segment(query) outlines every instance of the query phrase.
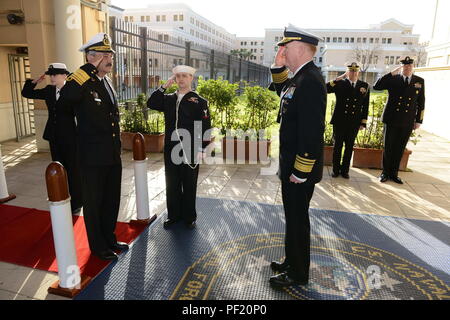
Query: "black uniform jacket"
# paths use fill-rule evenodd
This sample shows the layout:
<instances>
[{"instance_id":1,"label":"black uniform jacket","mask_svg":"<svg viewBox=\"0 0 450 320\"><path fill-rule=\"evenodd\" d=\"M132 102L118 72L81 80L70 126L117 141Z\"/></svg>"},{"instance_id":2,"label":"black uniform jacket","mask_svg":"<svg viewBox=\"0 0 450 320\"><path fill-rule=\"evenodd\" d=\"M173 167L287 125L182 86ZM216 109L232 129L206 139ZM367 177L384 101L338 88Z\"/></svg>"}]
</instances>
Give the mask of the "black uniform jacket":
<instances>
[{"instance_id":1,"label":"black uniform jacket","mask_svg":"<svg viewBox=\"0 0 450 320\"><path fill-rule=\"evenodd\" d=\"M287 181L292 174L301 179L307 179L306 183L314 184L321 181L323 172L323 157L325 118L327 93L325 84L319 69L311 61L304 66L292 79L288 79L288 70L284 67L271 69L273 80L270 89L276 91L281 98L280 109L278 119L280 123L280 151L279 170L278 174L281 180Z\"/></svg>"},{"instance_id":2,"label":"black uniform jacket","mask_svg":"<svg viewBox=\"0 0 450 320\"><path fill-rule=\"evenodd\" d=\"M183 96L179 106L178 129L184 129L189 131L191 138L191 156L195 158L196 153L202 151L209 145L211 138L210 134L211 124L211 120L208 105L208 101L203 98L193 91L192 91ZM164 94L165 89L161 87L153 92L146 105L151 109L164 112L165 122L165 150L170 151L172 147L178 144L178 137L175 132L177 94ZM176 141L171 141L174 134ZM181 138L183 139L181 131L179 130ZM194 136L196 130L198 136Z\"/></svg>"},{"instance_id":3,"label":"black uniform jacket","mask_svg":"<svg viewBox=\"0 0 450 320\"><path fill-rule=\"evenodd\" d=\"M60 99L73 106L78 122L78 138L80 150L80 160L82 165L113 165L121 163L121 148L119 119L119 111L115 93L111 81L106 77L104 78L109 84L114 96L112 101L104 84L96 76L97 70L93 65L88 63L82 66L76 71L68 77L66 85L63 88Z\"/></svg>"},{"instance_id":4,"label":"black uniform jacket","mask_svg":"<svg viewBox=\"0 0 450 320\"><path fill-rule=\"evenodd\" d=\"M42 89L35 89L36 85L32 83L32 80L28 79L26 81L22 91L22 96L29 99L37 99L46 101L48 112L48 120L46 124L43 136L43 139L64 144L76 144L76 128L75 117L73 108L69 105L62 103L61 97L57 102L56 99L56 86L48 85Z\"/></svg>"},{"instance_id":5,"label":"black uniform jacket","mask_svg":"<svg viewBox=\"0 0 450 320\"><path fill-rule=\"evenodd\" d=\"M358 125L366 126L370 99L370 89L368 83L357 80L355 87L352 86L349 80L346 79L327 83L327 93L335 93L336 97L336 105L332 116L331 123L335 125L360 126Z\"/></svg>"},{"instance_id":6,"label":"black uniform jacket","mask_svg":"<svg viewBox=\"0 0 450 320\"><path fill-rule=\"evenodd\" d=\"M425 103L425 92L424 79L415 75L412 75L409 85L404 82L402 74L393 76L390 72L376 82L373 88L376 90L388 90L389 96L384 110L382 119L384 123L401 127L410 127L414 125L414 122L421 123L423 122Z\"/></svg>"}]
</instances>

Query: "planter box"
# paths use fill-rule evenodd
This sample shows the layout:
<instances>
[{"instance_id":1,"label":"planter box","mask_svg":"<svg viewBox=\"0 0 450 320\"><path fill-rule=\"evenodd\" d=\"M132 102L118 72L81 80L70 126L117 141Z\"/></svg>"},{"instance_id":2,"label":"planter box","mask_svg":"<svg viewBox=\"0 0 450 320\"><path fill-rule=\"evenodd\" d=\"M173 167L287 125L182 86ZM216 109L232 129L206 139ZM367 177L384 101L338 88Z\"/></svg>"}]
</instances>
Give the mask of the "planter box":
<instances>
[{"instance_id":1,"label":"planter box","mask_svg":"<svg viewBox=\"0 0 450 320\"><path fill-rule=\"evenodd\" d=\"M353 157L353 162L352 166L358 168L382 169L382 164L383 150L379 149L356 148L355 146ZM405 171L407 167L408 159L409 161L409 155L413 152L405 148L403 156L400 163L399 171Z\"/></svg>"},{"instance_id":2,"label":"planter box","mask_svg":"<svg viewBox=\"0 0 450 320\"><path fill-rule=\"evenodd\" d=\"M152 153L162 153L164 146L164 139L165 135L163 134L154 135L148 134L143 134L145 141L145 151ZM121 132L122 150L133 150L133 140L135 133L125 132Z\"/></svg>"},{"instance_id":3,"label":"planter box","mask_svg":"<svg viewBox=\"0 0 450 320\"><path fill-rule=\"evenodd\" d=\"M235 161L239 160L249 162L266 162L270 161L269 159L271 140L265 140L255 141L232 139L223 138L222 143L222 155L224 159L232 160ZM232 147L232 152L229 151Z\"/></svg>"},{"instance_id":4,"label":"planter box","mask_svg":"<svg viewBox=\"0 0 450 320\"><path fill-rule=\"evenodd\" d=\"M324 146L324 165L328 166L332 166L333 156L333 150L334 150L333 146Z\"/></svg>"}]
</instances>

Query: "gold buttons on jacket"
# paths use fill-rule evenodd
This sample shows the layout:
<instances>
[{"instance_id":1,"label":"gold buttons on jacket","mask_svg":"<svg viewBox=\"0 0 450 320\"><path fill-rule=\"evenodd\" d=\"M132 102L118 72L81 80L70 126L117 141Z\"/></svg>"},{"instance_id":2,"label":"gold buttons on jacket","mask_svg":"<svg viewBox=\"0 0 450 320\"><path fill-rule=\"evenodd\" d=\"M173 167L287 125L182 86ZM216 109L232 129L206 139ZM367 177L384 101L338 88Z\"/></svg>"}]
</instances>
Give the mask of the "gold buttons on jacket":
<instances>
[{"instance_id":1,"label":"gold buttons on jacket","mask_svg":"<svg viewBox=\"0 0 450 320\"><path fill-rule=\"evenodd\" d=\"M114 137L117 135L115 134L111 135Z\"/></svg>"},{"instance_id":2,"label":"gold buttons on jacket","mask_svg":"<svg viewBox=\"0 0 450 320\"><path fill-rule=\"evenodd\" d=\"M402 99L402 97L398 97L401 99Z\"/></svg>"}]
</instances>

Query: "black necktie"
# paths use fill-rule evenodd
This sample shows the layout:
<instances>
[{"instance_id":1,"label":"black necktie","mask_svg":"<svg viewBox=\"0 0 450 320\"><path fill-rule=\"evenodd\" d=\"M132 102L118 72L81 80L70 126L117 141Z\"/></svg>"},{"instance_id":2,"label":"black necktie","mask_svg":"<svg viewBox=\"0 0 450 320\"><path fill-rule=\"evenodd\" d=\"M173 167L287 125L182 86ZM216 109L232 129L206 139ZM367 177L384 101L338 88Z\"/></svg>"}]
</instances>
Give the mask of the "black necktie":
<instances>
[{"instance_id":1,"label":"black necktie","mask_svg":"<svg viewBox=\"0 0 450 320\"><path fill-rule=\"evenodd\" d=\"M105 79L104 77L101 82L102 82L106 89L110 97L112 103L114 104L115 102L113 94L109 86L109 85Z\"/></svg>"},{"instance_id":2,"label":"black necktie","mask_svg":"<svg viewBox=\"0 0 450 320\"><path fill-rule=\"evenodd\" d=\"M409 85L409 79L407 76L405 79L405 85Z\"/></svg>"}]
</instances>

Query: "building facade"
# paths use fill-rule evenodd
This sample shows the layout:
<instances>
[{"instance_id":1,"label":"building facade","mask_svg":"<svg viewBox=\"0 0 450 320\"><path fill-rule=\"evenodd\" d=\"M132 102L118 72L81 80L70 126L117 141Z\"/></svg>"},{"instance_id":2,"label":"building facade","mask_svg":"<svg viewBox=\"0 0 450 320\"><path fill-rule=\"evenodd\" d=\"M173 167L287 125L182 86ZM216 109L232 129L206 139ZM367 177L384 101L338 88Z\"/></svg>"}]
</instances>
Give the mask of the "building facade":
<instances>
[{"instance_id":1,"label":"building facade","mask_svg":"<svg viewBox=\"0 0 450 320\"><path fill-rule=\"evenodd\" d=\"M265 41L265 37L237 37L235 43L235 47L234 45L235 50L244 49L251 53L251 55L248 60L260 64L264 64L264 60L265 46L264 48Z\"/></svg>"},{"instance_id":2,"label":"building facade","mask_svg":"<svg viewBox=\"0 0 450 320\"><path fill-rule=\"evenodd\" d=\"M160 4L150 5L146 8L138 9L125 9L123 12L123 19L127 22L131 22L143 27L147 27L153 31L159 33L162 41L169 41L170 38L180 41L188 41L201 46L228 53L234 48L235 44L236 36L223 28L213 23L204 17L196 13L188 5L177 3L179 4Z\"/></svg>"},{"instance_id":3,"label":"building facade","mask_svg":"<svg viewBox=\"0 0 450 320\"><path fill-rule=\"evenodd\" d=\"M320 42L314 60L317 66L321 68L324 76L326 80L333 79L346 70L346 63L353 61L357 61L361 66L362 71L365 73L364 77L369 83L373 83L379 76L398 64L399 59L403 56L408 55L420 58L419 64L425 64L425 60L424 55L425 51L419 43L419 35L413 34L413 25L406 25L394 19L390 19L377 25L372 25L367 29L308 29L308 31L324 39ZM277 50L276 43L282 39L284 29L266 29L264 44L264 65L269 66L273 63Z\"/></svg>"},{"instance_id":4,"label":"building facade","mask_svg":"<svg viewBox=\"0 0 450 320\"><path fill-rule=\"evenodd\" d=\"M107 7L108 1L102 0L31 0L9 0L0 2L0 67L2 71L0 75L0 142L13 139L19 139L29 136L36 135L38 151L49 150L48 144L42 137L48 114L45 102L38 100L29 100L21 97L21 90L26 78L35 79L44 73L51 62L64 62L70 71L74 71L84 63L83 54L77 50L90 38L96 33L108 31ZM44 87L49 83L43 82L38 88Z\"/></svg>"},{"instance_id":5,"label":"building facade","mask_svg":"<svg viewBox=\"0 0 450 320\"><path fill-rule=\"evenodd\" d=\"M426 95L426 104L424 122L422 128L430 132L450 140L450 128L447 123L450 116L450 108L448 100L448 90L450 82L450 21L447 16L450 11L450 1L435 0L435 16L433 22L432 36L429 45L426 49L427 53L427 66L415 69L415 73L425 79Z\"/></svg>"}]
</instances>

